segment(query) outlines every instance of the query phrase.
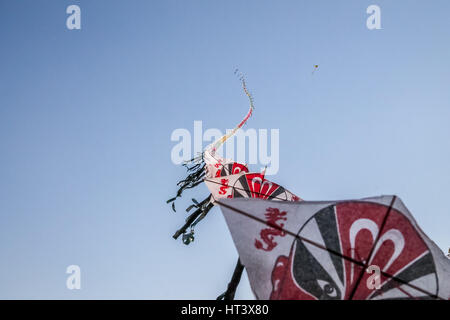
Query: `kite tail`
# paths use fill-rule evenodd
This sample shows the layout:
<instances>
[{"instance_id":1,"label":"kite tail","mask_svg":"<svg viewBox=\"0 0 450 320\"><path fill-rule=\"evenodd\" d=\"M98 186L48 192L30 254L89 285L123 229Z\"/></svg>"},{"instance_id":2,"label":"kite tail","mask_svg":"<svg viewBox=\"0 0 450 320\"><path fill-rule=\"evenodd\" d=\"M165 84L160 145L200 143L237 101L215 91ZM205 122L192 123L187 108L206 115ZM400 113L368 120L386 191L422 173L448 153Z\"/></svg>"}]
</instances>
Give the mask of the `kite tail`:
<instances>
[{"instance_id":1,"label":"kite tail","mask_svg":"<svg viewBox=\"0 0 450 320\"><path fill-rule=\"evenodd\" d=\"M226 140L233 136L248 120L251 116L254 110L253 97L247 88L244 76L237 68L234 74L238 74L242 84L242 87L249 100L250 107L246 115L236 127L230 132L226 134L205 148L202 154L187 161L182 165L186 167L189 174L185 179L178 182L176 186L179 186L176 196L166 201L168 203L172 203L172 210L176 213L175 204L175 200L180 197L181 197L184 190L194 188L202 182L205 175L205 163L203 157L203 153L208 150L213 155L224 144ZM193 164L190 168L189 164Z\"/></svg>"},{"instance_id":2,"label":"kite tail","mask_svg":"<svg viewBox=\"0 0 450 320\"><path fill-rule=\"evenodd\" d=\"M253 98L251 94L248 90L246 84L245 79L242 73L240 73L238 69L236 69L234 74L239 74L239 79L240 79L242 83L242 87L249 100L250 107L248 112L244 118L242 120L232 131L227 134L224 135L220 138L204 149L208 151L213 155L223 144L224 144L226 140L233 136L237 131L239 129L244 125L251 116L253 112L254 109Z\"/></svg>"}]
</instances>

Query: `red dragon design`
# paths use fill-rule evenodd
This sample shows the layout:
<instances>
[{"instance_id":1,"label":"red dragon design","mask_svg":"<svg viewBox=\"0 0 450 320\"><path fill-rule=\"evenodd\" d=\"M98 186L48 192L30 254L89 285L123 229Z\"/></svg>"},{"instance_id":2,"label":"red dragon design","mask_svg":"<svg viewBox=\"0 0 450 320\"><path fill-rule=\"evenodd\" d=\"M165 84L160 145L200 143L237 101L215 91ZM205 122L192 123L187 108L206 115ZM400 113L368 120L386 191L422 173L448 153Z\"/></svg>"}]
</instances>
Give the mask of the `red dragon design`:
<instances>
[{"instance_id":1,"label":"red dragon design","mask_svg":"<svg viewBox=\"0 0 450 320\"><path fill-rule=\"evenodd\" d=\"M284 226L284 223L277 222L280 220L283 221L287 221L286 215L286 211L282 211L280 212L278 208L270 208L270 207L266 209L265 217L269 228L266 228L260 231L260 237L262 241L267 245L264 247L262 242L255 238L255 247L260 250L269 251L273 250L277 244L274 240L275 236L281 236L281 237L285 236L285 232L281 230Z\"/></svg>"}]
</instances>

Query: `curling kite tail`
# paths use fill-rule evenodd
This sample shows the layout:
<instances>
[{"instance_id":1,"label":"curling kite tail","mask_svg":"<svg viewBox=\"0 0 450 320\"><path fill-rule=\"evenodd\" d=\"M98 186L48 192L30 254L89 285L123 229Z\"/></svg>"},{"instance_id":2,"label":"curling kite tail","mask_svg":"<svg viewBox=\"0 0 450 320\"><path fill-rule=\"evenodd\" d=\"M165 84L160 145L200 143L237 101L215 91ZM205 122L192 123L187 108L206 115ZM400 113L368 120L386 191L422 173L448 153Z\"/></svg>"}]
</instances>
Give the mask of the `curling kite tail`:
<instances>
[{"instance_id":1,"label":"curling kite tail","mask_svg":"<svg viewBox=\"0 0 450 320\"><path fill-rule=\"evenodd\" d=\"M226 140L233 136L237 131L239 129L244 125L251 116L253 112L254 108L253 102L253 98L246 86L246 84L244 76L240 73L238 69L236 69L235 74L239 72L240 79L242 83L242 87L249 100L250 107L248 112L244 118L241 121L232 131L227 134L224 135L220 138L205 148L205 151L209 151L213 156L217 150L224 144Z\"/></svg>"}]
</instances>

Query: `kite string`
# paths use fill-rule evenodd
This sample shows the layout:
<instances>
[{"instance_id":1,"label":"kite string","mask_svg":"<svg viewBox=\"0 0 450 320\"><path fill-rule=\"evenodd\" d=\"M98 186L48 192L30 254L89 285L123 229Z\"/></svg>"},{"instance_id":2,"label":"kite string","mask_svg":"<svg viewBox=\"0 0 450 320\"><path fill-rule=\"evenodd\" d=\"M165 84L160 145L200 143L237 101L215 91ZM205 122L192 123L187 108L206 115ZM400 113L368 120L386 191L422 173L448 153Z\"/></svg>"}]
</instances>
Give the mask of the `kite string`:
<instances>
[{"instance_id":1,"label":"kite string","mask_svg":"<svg viewBox=\"0 0 450 320\"><path fill-rule=\"evenodd\" d=\"M352 258L338 252L332 249L326 247L314 241L307 238L301 236L283 228L275 224L270 224L266 221L260 218L241 210L228 205L219 201L215 201L220 205L242 215L261 223L270 227L276 229L285 233L297 239L310 244L319 248L327 251L357 265L367 268L365 263L356 260ZM431 293L425 290L407 282L390 274L380 270L380 274L404 285L408 286L429 296L442 300L446 300L439 296Z\"/></svg>"}]
</instances>

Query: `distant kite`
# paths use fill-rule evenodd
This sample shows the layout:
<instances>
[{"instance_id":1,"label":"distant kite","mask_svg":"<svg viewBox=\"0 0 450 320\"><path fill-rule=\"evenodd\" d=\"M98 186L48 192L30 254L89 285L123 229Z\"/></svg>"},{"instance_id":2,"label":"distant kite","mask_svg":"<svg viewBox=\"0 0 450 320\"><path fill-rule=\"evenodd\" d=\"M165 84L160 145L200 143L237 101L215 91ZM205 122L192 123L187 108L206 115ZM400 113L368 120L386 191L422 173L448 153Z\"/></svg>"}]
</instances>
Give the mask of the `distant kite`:
<instances>
[{"instance_id":1,"label":"distant kite","mask_svg":"<svg viewBox=\"0 0 450 320\"><path fill-rule=\"evenodd\" d=\"M313 68L312 74L314 74L314 72L318 69L319 65L314 65L314 70Z\"/></svg>"}]
</instances>

